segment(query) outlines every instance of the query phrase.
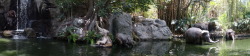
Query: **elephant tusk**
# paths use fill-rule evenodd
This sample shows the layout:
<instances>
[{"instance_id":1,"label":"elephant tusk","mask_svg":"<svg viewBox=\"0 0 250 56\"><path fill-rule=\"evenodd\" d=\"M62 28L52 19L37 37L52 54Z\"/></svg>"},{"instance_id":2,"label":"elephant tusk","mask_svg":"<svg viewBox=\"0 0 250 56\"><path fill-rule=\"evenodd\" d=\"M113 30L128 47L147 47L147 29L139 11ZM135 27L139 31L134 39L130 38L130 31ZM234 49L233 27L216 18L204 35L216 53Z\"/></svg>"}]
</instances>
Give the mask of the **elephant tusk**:
<instances>
[{"instance_id":1,"label":"elephant tusk","mask_svg":"<svg viewBox=\"0 0 250 56\"><path fill-rule=\"evenodd\" d=\"M211 43L215 43L220 41L218 40L214 41L209 38L209 42Z\"/></svg>"},{"instance_id":2,"label":"elephant tusk","mask_svg":"<svg viewBox=\"0 0 250 56\"><path fill-rule=\"evenodd\" d=\"M235 40L235 36L232 36L232 40Z\"/></svg>"}]
</instances>

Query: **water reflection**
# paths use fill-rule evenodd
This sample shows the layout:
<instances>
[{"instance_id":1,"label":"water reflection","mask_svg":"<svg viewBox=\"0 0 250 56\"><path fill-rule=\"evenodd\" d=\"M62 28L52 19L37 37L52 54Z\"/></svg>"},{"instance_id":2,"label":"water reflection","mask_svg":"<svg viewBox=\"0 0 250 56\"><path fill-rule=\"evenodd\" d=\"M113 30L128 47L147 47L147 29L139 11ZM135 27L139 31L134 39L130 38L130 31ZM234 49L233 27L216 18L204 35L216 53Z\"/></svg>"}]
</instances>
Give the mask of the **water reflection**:
<instances>
[{"instance_id":1,"label":"water reflection","mask_svg":"<svg viewBox=\"0 0 250 56\"><path fill-rule=\"evenodd\" d=\"M58 56L56 55L65 56L90 56L88 55L95 56L144 56L148 55L159 56L209 56L228 55L250 55L250 51L249 46L244 46L250 44L242 42L249 42L250 38L249 40L246 40L226 41L224 44L229 48L227 49L221 49L220 45L223 45L220 43L208 45L191 45L184 43L186 42L174 41L159 41L141 42L137 43L137 45L131 48L127 48L119 46L116 46L116 45L111 48L96 48L86 44L77 44L69 43L64 41L60 41L49 39L44 39L40 38L38 39L25 39L11 40L13 41L8 43L2 44L0 44L0 55L3 55L3 53L9 53L15 56L19 55L32 56ZM9 56L11 55L6 55Z\"/></svg>"}]
</instances>

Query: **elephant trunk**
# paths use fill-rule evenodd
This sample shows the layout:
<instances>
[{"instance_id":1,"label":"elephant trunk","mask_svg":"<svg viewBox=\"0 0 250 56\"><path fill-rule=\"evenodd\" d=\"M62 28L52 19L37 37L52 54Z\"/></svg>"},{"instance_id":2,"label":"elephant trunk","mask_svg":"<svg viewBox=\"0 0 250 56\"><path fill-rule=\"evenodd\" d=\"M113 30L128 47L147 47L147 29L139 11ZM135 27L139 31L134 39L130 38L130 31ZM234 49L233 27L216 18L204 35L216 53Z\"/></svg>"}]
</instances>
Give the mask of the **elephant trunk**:
<instances>
[{"instance_id":1,"label":"elephant trunk","mask_svg":"<svg viewBox=\"0 0 250 56\"><path fill-rule=\"evenodd\" d=\"M219 40L214 41L212 40L208 37L208 42L213 43L219 42Z\"/></svg>"},{"instance_id":2,"label":"elephant trunk","mask_svg":"<svg viewBox=\"0 0 250 56\"><path fill-rule=\"evenodd\" d=\"M235 40L235 36L233 34L232 36L232 40Z\"/></svg>"},{"instance_id":3,"label":"elephant trunk","mask_svg":"<svg viewBox=\"0 0 250 56\"><path fill-rule=\"evenodd\" d=\"M206 30L202 30L202 35L205 39L207 41L211 43L215 43L219 41L220 40L215 41L211 40L209 33L210 32Z\"/></svg>"}]
</instances>

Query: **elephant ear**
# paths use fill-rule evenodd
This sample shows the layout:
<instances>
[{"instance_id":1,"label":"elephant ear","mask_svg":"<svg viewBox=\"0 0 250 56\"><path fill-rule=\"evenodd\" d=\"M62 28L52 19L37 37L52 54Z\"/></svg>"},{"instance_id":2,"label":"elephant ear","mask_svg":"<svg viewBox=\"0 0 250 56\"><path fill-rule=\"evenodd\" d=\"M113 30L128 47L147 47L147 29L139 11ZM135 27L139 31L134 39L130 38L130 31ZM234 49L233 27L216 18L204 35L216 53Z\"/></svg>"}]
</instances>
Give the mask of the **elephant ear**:
<instances>
[{"instance_id":1,"label":"elephant ear","mask_svg":"<svg viewBox=\"0 0 250 56\"><path fill-rule=\"evenodd\" d=\"M209 41L210 41L209 31L205 30L202 30L201 33L202 40Z\"/></svg>"}]
</instances>

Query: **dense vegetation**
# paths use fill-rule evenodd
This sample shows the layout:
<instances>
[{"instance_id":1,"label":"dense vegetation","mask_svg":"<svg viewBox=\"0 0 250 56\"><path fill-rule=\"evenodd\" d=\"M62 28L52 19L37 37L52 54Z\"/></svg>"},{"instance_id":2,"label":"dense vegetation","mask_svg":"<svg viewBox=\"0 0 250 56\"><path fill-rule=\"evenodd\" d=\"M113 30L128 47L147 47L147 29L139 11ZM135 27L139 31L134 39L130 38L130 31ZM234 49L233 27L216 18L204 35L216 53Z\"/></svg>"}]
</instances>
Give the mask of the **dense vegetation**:
<instances>
[{"instance_id":1,"label":"dense vegetation","mask_svg":"<svg viewBox=\"0 0 250 56\"><path fill-rule=\"evenodd\" d=\"M99 16L97 18L103 17L107 19L109 15L113 13L125 12L130 13L135 16L137 16L141 15L145 17L154 18L158 18L167 21L167 25L170 26L171 30L175 32L182 32L186 30L188 26L189 25L200 22L218 21L222 26L224 28L231 28L235 29L239 32L245 31L249 31L249 17L250 12L248 9L250 8L249 5L250 5L249 1L245 0L182 0L156 0L158 1L150 0L57 0L57 3L59 7L65 14L63 15L69 15L72 13L72 9L77 8L74 6L78 6L82 4L88 5L87 6L87 12L85 15L85 19L94 19L95 15Z\"/></svg>"}]
</instances>

